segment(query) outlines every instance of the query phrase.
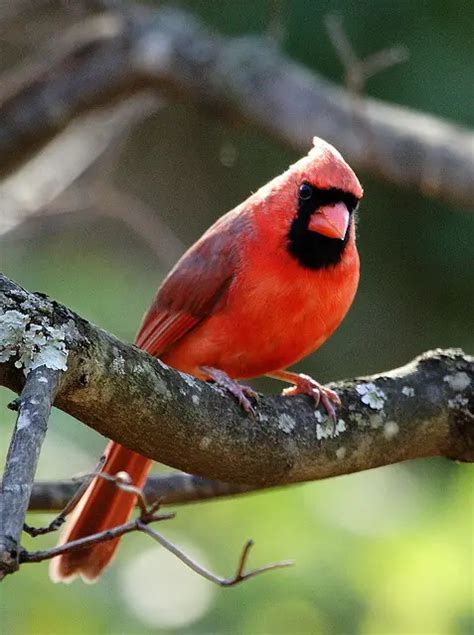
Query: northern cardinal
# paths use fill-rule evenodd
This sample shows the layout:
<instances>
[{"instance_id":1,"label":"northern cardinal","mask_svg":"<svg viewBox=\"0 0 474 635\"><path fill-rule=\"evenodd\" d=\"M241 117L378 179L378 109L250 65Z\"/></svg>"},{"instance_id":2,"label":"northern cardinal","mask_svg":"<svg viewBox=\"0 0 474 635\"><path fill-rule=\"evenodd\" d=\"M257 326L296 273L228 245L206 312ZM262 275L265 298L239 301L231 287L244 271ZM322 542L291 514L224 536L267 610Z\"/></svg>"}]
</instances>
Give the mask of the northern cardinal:
<instances>
[{"instance_id":1,"label":"northern cardinal","mask_svg":"<svg viewBox=\"0 0 474 635\"><path fill-rule=\"evenodd\" d=\"M295 384L283 394L305 393L322 402L329 415L334 416L333 402L338 402L337 394L307 376L284 370L321 346L339 325L352 303L359 280L359 259L356 247L354 214L363 191L355 174L337 151L323 140L315 138L309 154L259 190L243 203L219 219L183 256L162 283L137 335L136 345L177 369L205 380L214 380L231 392L246 410L252 409L250 389L237 383L237 379L267 375ZM114 484L96 477L75 510L60 543L77 539L128 522L137 498L117 488ZM95 580L113 557L119 542L115 539L61 555L52 561L51 576L54 581L68 581L79 575L87 581ZM135 486L143 487L152 464L150 460L114 442L108 443L103 471L112 474L127 472Z\"/></svg>"}]
</instances>

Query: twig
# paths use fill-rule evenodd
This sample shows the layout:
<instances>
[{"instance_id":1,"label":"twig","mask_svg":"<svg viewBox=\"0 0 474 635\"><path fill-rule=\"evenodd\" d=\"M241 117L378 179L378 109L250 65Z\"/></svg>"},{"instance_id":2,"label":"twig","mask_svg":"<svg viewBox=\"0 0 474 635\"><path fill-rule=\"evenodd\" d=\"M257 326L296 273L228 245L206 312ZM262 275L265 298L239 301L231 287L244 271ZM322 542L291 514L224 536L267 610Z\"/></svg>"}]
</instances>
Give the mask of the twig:
<instances>
[{"instance_id":1,"label":"twig","mask_svg":"<svg viewBox=\"0 0 474 635\"><path fill-rule=\"evenodd\" d=\"M361 63L363 70L364 81L398 64L406 62L409 58L409 52L408 48L402 45L397 45L374 53L365 58Z\"/></svg>"},{"instance_id":2,"label":"twig","mask_svg":"<svg viewBox=\"0 0 474 635\"><path fill-rule=\"evenodd\" d=\"M233 586L245 580L270 570L288 567L293 565L294 561L285 561L269 564L245 573L244 570L253 541L249 540L245 545L242 551L236 573L232 578L224 578L217 576L200 565L173 543L147 525L139 523L139 530L147 534L155 540L179 559L195 572L210 581L220 586L227 587Z\"/></svg>"},{"instance_id":3,"label":"twig","mask_svg":"<svg viewBox=\"0 0 474 635\"><path fill-rule=\"evenodd\" d=\"M23 549L19 555L19 563L34 562L40 562L68 552L87 547L106 541L112 540L132 531L139 530L150 523L175 518L175 513L157 514L161 502L157 501L148 506L143 490L133 485L127 472L120 472L114 475L99 471L106 461L102 456L95 471L82 477L84 481L79 489L74 495L61 514L51 523L49 528L60 518L60 524L49 531L57 530L66 517L76 506L93 478L101 478L115 484L117 488L136 495L140 512L139 517L134 520L112 528L72 541L63 544L51 549L41 551L29 552ZM36 529L32 535L36 536L49 532L46 527L44 531Z\"/></svg>"},{"instance_id":4,"label":"twig","mask_svg":"<svg viewBox=\"0 0 474 635\"><path fill-rule=\"evenodd\" d=\"M337 15L328 15L325 20L326 30L344 69L344 83L351 98L352 106L353 130L363 132L366 139L365 148L366 155L372 162L376 163L380 152L375 129L370 120L368 109L369 102L364 97L363 93L369 78L386 69L407 59L408 51L405 47L397 46L382 50L370 55L364 59L359 58L344 28L342 18Z\"/></svg>"},{"instance_id":5,"label":"twig","mask_svg":"<svg viewBox=\"0 0 474 635\"><path fill-rule=\"evenodd\" d=\"M153 503L149 504L143 489L132 484L130 475L124 470L113 475L105 472L99 472L92 475L115 484L117 488L125 492L130 493L135 495L137 499L137 504L140 510L140 518L143 519L147 518L155 513L161 505L161 499L156 499Z\"/></svg>"},{"instance_id":6,"label":"twig","mask_svg":"<svg viewBox=\"0 0 474 635\"><path fill-rule=\"evenodd\" d=\"M327 15L325 18L325 23L327 32L337 54L346 72L351 68L359 63L358 57L351 43L343 26L341 17L337 15Z\"/></svg>"},{"instance_id":7,"label":"twig","mask_svg":"<svg viewBox=\"0 0 474 635\"><path fill-rule=\"evenodd\" d=\"M74 479L73 481L81 480L81 484L72 495L62 511L46 526L37 528L30 526L25 523L23 528L30 536L35 537L56 531L63 525L67 517L75 508L86 491L93 479L97 477L115 484L120 489L126 492L134 494L137 498L137 504L140 510L140 515L142 519L151 516L157 511L161 504L161 499L157 498L150 504L147 501L144 490L133 485L128 472L120 472L114 475L100 471L105 463L106 456L102 456L96 468L93 472Z\"/></svg>"},{"instance_id":8,"label":"twig","mask_svg":"<svg viewBox=\"0 0 474 635\"><path fill-rule=\"evenodd\" d=\"M96 162L99 157L130 130L132 126L160 106L156 98L142 94L125 100L113 106L107 111L97 111L83 116L71 124L38 154L0 184L0 198L2 205L0 224L0 236L51 205ZM24 183L29 183L26 189Z\"/></svg>"},{"instance_id":9,"label":"twig","mask_svg":"<svg viewBox=\"0 0 474 635\"><path fill-rule=\"evenodd\" d=\"M29 372L21 396L17 420L7 457L0 495L0 580L6 575L18 570L21 534L28 505L40 450L46 433L47 425L53 401L59 385L60 371L51 370L43 365Z\"/></svg>"},{"instance_id":10,"label":"twig","mask_svg":"<svg viewBox=\"0 0 474 635\"><path fill-rule=\"evenodd\" d=\"M24 522L23 530L32 537L36 537L40 535L44 535L58 530L65 522L68 516L74 509L77 505L95 476L101 475L100 471L105 462L105 456L102 456L99 461L95 471L93 473L86 475L81 478L81 485L71 495L61 511L49 524L43 527L33 527ZM30 506L31 504L31 497L30 499Z\"/></svg>"},{"instance_id":11,"label":"twig","mask_svg":"<svg viewBox=\"0 0 474 635\"><path fill-rule=\"evenodd\" d=\"M344 68L345 74L345 84L349 91L357 95L361 95L365 87L367 80L377 74L407 60L409 56L408 48L399 45L384 49L368 56L364 59L360 59L354 49L343 26L343 22L341 17L336 15L328 15L325 20L327 31L333 45Z\"/></svg>"},{"instance_id":12,"label":"twig","mask_svg":"<svg viewBox=\"0 0 474 635\"><path fill-rule=\"evenodd\" d=\"M140 511L138 518L125 524L84 537L47 550L31 552L22 549L19 555L19 563L26 563L39 562L53 558L65 553L92 546L99 543L117 538L133 531L140 531L148 535L173 554L195 572L210 581L222 586L231 586L267 571L292 565L293 561L287 561L269 564L245 573L245 567L253 541L249 540L244 547L240 557L238 567L234 576L230 578L221 578L206 569L186 554L180 548L153 529L149 525L154 522L175 518L175 513L165 514L157 514L160 504L159 500L148 506L144 491L140 488L131 484L129 475L125 472L120 472L114 475L102 472L95 472L86 478L97 476L113 483L122 490L136 495ZM77 503L77 492L68 508L73 509Z\"/></svg>"},{"instance_id":13,"label":"twig","mask_svg":"<svg viewBox=\"0 0 474 635\"><path fill-rule=\"evenodd\" d=\"M25 563L40 562L47 560L65 553L92 546L101 542L112 540L132 531L141 530L141 525L146 526L147 523L164 520L168 520L174 518L175 514L171 513L155 515L145 519L137 519L111 529L102 531L92 535L63 544L47 550L29 552L24 550L19 553L19 564Z\"/></svg>"}]
</instances>

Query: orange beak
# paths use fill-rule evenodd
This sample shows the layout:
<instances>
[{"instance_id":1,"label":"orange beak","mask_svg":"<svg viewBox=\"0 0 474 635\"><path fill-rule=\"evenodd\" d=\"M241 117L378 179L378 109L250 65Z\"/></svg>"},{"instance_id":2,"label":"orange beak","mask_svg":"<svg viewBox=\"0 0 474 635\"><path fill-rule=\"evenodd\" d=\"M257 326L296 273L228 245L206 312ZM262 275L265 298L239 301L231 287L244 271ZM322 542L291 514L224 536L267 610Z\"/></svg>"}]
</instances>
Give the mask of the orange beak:
<instances>
[{"instance_id":1,"label":"orange beak","mask_svg":"<svg viewBox=\"0 0 474 635\"><path fill-rule=\"evenodd\" d=\"M309 230L330 238L334 238L344 240L349 223L350 217L347 207L344 203L340 202L335 204L322 206L317 213L313 214L308 225Z\"/></svg>"}]
</instances>

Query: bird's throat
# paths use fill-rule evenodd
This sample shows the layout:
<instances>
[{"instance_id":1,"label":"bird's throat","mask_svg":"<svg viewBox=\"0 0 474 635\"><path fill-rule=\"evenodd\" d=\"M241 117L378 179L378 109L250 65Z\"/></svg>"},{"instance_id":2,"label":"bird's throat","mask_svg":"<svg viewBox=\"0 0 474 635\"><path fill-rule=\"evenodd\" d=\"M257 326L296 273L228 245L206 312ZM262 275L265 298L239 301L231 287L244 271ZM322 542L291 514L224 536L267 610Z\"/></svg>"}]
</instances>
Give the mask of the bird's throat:
<instances>
[{"instance_id":1,"label":"bird's throat","mask_svg":"<svg viewBox=\"0 0 474 635\"><path fill-rule=\"evenodd\" d=\"M299 200L296 214L292 221L288 235L288 249L290 253L303 267L315 270L336 266L342 258L348 242L353 234L354 212L357 205L357 199L351 195L339 189L333 188L327 190L319 189L314 189L313 195L305 200ZM343 239L326 236L310 229L312 219L318 211L328 205L337 205L342 202L350 213L349 223Z\"/></svg>"}]
</instances>

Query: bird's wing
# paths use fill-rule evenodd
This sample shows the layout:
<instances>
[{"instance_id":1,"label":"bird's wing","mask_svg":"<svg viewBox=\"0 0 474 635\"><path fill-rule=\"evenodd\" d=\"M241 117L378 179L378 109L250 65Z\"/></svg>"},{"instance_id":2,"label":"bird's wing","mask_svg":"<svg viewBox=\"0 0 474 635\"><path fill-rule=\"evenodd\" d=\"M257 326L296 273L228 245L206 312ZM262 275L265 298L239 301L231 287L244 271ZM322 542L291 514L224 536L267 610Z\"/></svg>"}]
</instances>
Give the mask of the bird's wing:
<instances>
[{"instance_id":1,"label":"bird's wing","mask_svg":"<svg viewBox=\"0 0 474 635\"><path fill-rule=\"evenodd\" d=\"M238 246L242 238L242 233L247 231L246 224L237 214L232 212L223 217L208 230L197 243L185 253L163 282L152 305L146 315L136 338L136 345L155 356L160 356L205 318L212 314L225 300L227 292L238 266Z\"/></svg>"}]
</instances>

